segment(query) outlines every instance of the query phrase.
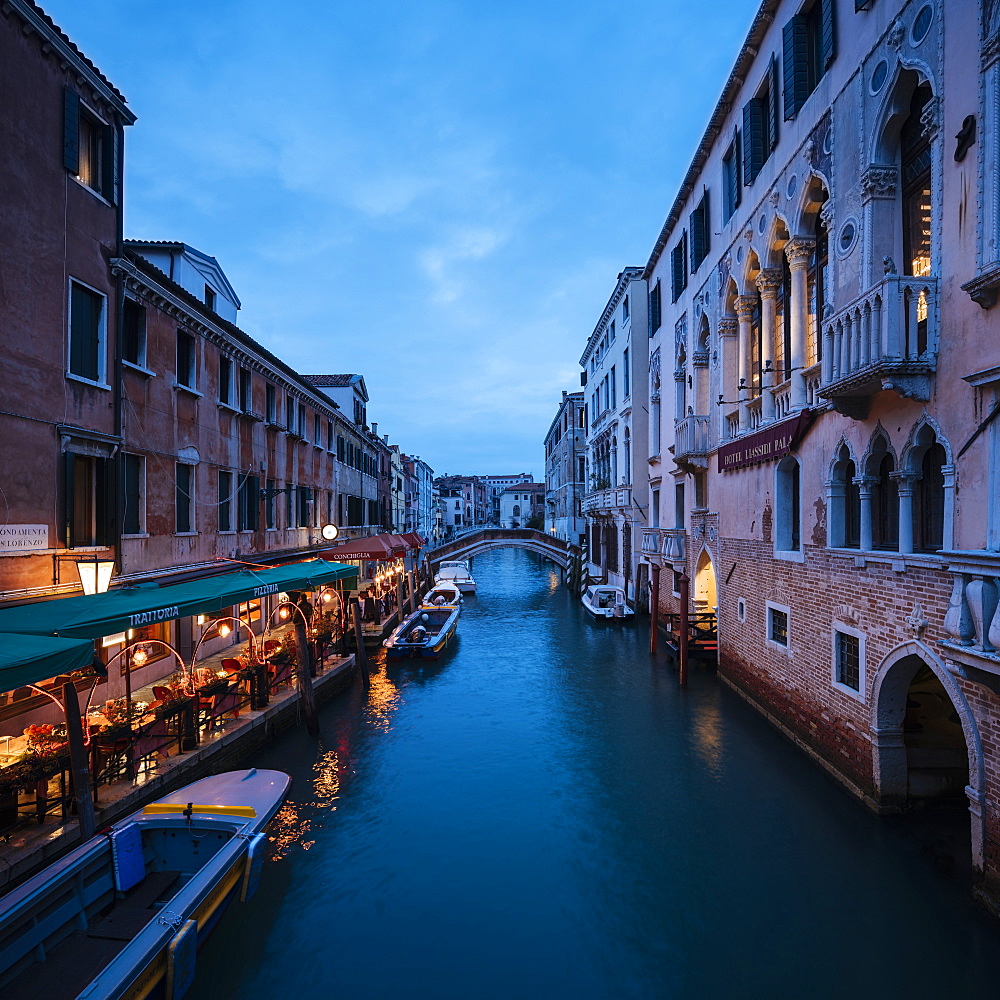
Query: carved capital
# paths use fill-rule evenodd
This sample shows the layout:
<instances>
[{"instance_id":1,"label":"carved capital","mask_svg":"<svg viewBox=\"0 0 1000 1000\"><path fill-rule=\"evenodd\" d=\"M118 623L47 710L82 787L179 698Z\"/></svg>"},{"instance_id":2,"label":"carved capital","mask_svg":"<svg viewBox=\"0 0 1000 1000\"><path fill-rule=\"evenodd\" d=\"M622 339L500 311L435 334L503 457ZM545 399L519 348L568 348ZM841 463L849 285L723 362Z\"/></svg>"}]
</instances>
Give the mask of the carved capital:
<instances>
[{"instance_id":1,"label":"carved capital","mask_svg":"<svg viewBox=\"0 0 1000 1000\"><path fill-rule=\"evenodd\" d=\"M782 286L783 276L781 269L774 268L772 269L764 269L760 271L756 279L756 283L762 298L768 299L775 298L778 290Z\"/></svg>"},{"instance_id":2,"label":"carved capital","mask_svg":"<svg viewBox=\"0 0 1000 1000\"><path fill-rule=\"evenodd\" d=\"M737 336L739 323L737 317L725 316L720 319L718 323L718 330L719 336L723 338L728 337L733 337Z\"/></svg>"},{"instance_id":3,"label":"carved capital","mask_svg":"<svg viewBox=\"0 0 1000 1000\"><path fill-rule=\"evenodd\" d=\"M823 204L819 211L819 217L828 232L832 230L832 225L835 212L833 198L828 198Z\"/></svg>"},{"instance_id":4,"label":"carved capital","mask_svg":"<svg viewBox=\"0 0 1000 1000\"><path fill-rule=\"evenodd\" d=\"M736 310L739 321L744 322L749 322L755 309L757 308L758 302L757 296L749 295L737 296L734 302L734 306Z\"/></svg>"},{"instance_id":5,"label":"carved capital","mask_svg":"<svg viewBox=\"0 0 1000 1000\"><path fill-rule=\"evenodd\" d=\"M1000 32L997 32L984 42L982 48L982 67L984 71L1000 58Z\"/></svg>"},{"instance_id":6,"label":"carved capital","mask_svg":"<svg viewBox=\"0 0 1000 1000\"><path fill-rule=\"evenodd\" d=\"M795 237L786 244L784 251L789 264L789 268L793 271L803 270L808 268L814 254L816 241L812 238L806 237Z\"/></svg>"},{"instance_id":7,"label":"carved capital","mask_svg":"<svg viewBox=\"0 0 1000 1000\"><path fill-rule=\"evenodd\" d=\"M896 194L898 179L898 168L894 165L872 164L863 172L861 180L861 189L863 202L879 199L894 199Z\"/></svg>"},{"instance_id":8,"label":"carved capital","mask_svg":"<svg viewBox=\"0 0 1000 1000\"><path fill-rule=\"evenodd\" d=\"M692 366L696 368L706 368L709 364L709 353L707 350L695 352L692 356Z\"/></svg>"}]
</instances>

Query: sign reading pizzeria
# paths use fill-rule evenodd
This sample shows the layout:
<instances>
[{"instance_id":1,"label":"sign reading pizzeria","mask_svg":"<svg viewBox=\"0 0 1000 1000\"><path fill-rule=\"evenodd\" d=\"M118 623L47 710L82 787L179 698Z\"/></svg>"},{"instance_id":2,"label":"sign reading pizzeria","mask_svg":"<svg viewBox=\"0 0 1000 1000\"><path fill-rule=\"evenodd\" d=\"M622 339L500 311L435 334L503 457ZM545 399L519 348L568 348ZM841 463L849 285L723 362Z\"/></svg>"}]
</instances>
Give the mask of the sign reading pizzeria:
<instances>
[{"instance_id":1,"label":"sign reading pizzeria","mask_svg":"<svg viewBox=\"0 0 1000 1000\"><path fill-rule=\"evenodd\" d=\"M812 415L807 411L802 411L795 417L776 424L761 431L720 447L718 451L718 468L720 472L731 471L762 463L774 461L784 456L796 446L811 423Z\"/></svg>"}]
</instances>

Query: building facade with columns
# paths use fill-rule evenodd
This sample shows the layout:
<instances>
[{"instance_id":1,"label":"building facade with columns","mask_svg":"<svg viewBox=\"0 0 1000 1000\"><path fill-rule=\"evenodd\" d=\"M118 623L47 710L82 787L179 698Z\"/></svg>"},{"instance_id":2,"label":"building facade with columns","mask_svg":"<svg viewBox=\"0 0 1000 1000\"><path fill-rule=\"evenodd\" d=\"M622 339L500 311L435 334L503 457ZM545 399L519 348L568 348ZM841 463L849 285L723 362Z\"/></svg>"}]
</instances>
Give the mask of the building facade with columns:
<instances>
[{"instance_id":1,"label":"building facade with columns","mask_svg":"<svg viewBox=\"0 0 1000 1000\"><path fill-rule=\"evenodd\" d=\"M1000 69L1000 2L945 4L916 0L764 2L760 7L644 270L651 302L651 387L673 384L674 402L652 417L651 442L673 438L672 455L651 446L655 504L643 540L644 558L663 567L660 608L676 612L679 576L687 572L696 609L718 614L719 674L861 799L879 810L965 806L963 825L980 884L995 896L1000 874L1000 615L1000 344L995 303L1000 282Z\"/></svg>"}]
</instances>

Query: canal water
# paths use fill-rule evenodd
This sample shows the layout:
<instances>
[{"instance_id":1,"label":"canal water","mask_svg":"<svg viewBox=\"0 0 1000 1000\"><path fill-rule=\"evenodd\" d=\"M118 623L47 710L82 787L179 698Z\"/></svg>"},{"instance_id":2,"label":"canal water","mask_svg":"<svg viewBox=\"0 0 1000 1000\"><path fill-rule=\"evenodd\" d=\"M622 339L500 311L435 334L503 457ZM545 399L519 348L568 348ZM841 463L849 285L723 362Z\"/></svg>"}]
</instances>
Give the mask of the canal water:
<instances>
[{"instance_id":1,"label":"canal water","mask_svg":"<svg viewBox=\"0 0 1000 1000\"><path fill-rule=\"evenodd\" d=\"M281 736L251 763L286 770L295 778L291 798L275 828L274 858L251 905L235 903L201 955L190 1000L239 998L500 1000L642 998L942 998L994 994L1000 926L969 901L964 842L956 865L944 834L906 819L878 819L858 804L703 668L682 692L668 660L648 657L646 629L596 627L559 583L558 572L526 551L505 549L475 559L479 594L466 600L456 641L436 664L376 662L370 692L356 686L323 709L318 742L299 728Z\"/></svg>"}]
</instances>

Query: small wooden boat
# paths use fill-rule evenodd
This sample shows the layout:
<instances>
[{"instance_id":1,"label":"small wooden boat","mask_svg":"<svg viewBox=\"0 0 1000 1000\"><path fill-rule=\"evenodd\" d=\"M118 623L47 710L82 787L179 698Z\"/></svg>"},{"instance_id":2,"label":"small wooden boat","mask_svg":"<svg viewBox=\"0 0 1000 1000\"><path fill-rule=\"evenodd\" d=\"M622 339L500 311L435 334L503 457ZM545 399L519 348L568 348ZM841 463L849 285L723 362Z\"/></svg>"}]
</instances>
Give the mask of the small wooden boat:
<instances>
[{"instance_id":1,"label":"small wooden boat","mask_svg":"<svg viewBox=\"0 0 1000 1000\"><path fill-rule=\"evenodd\" d=\"M235 896L246 902L257 888L267 844L265 829L285 799L292 779L282 772L251 769L223 773L196 781L162 798L93 837L0 900L0 995L6 1000L138 1000L151 997L180 998L193 980L197 950Z\"/></svg>"},{"instance_id":2,"label":"small wooden boat","mask_svg":"<svg viewBox=\"0 0 1000 1000\"><path fill-rule=\"evenodd\" d=\"M421 602L422 607L452 607L461 605L462 601L461 591L455 583L444 581L433 586L424 597Z\"/></svg>"},{"instance_id":3,"label":"small wooden boat","mask_svg":"<svg viewBox=\"0 0 1000 1000\"><path fill-rule=\"evenodd\" d=\"M444 562L439 567L434 579L436 584L443 583L454 583L462 593L476 593L476 583L466 563L454 562Z\"/></svg>"},{"instance_id":4,"label":"small wooden boat","mask_svg":"<svg viewBox=\"0 0 1000 1000\"><path fill-rule=\"evenodd\" d=\"M618 587L606 585L589 586L581 598L581 602L586 610L597 620L620 624L629 622L634 619L634 611L628 604L623 590Z\"/></svg>"},{"instance_id":5,"label":"small wooden boat","mask_svg":"<svg viewBox=\"0 0 1000 1000\"><path fill-rule=\"evenodd\" d=\"M404 620L383 643L389 657L413 656L427 658L438 656L456 631L460 608L456 606L434 607L423 606Z\"/></svg>"}]
</instances>

